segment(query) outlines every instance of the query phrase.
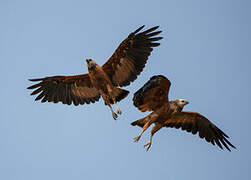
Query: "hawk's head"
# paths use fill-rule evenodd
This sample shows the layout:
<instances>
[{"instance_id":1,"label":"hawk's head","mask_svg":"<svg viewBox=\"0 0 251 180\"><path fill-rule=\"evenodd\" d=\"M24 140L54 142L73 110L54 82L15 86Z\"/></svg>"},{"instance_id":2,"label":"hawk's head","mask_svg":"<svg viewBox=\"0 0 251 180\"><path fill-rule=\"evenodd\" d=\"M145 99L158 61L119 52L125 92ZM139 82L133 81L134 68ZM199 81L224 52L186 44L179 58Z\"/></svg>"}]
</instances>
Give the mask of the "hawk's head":
<instances>
[{"instance_id":1,"label":"hawk's head","mask_svg":"<svg viewBox=\"0 0 251 180\"><path fill-rule=\"evenodd\" d=\"M97 64L94 60L90 59L86 59L86 63L87 63L88 70L92 70L96 68Z\"/></svg>"},{"instance_id":2,"label":"hawk's head","mask_svg":"<svg viewBox=\"0 0 251 180\"><path fill-rule=\"evenodd\" d=\"M180 108L182 108L189 103L189 102L183 99L177 99L175 100L177 104Z\"/></svg>"}]
</instances>

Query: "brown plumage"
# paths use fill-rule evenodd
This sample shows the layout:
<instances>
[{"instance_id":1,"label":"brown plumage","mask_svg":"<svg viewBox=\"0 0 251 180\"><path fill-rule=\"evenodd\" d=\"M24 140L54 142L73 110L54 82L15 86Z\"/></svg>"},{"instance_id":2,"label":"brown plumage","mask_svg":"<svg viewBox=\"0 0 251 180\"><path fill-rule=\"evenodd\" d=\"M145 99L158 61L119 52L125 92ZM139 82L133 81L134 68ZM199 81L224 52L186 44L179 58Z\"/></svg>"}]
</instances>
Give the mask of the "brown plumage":
<instances>
[{"instance_id":1,"label":"brown plumage","mask_svg":"<svg viewBox=\"0 0 251 180\"><path fill-rule=\"evenodd\" d=\"M205 138L206 141L212 143L213 145L217 144L222 150L224 146L227 150L231 151L229 147L236 148L226 138L230 138L221 130L215 125L207 119L207 118L196 112L182 111L184 106L189 103L183 99L178 99L174 101L169 101L168 98L169 89L171 84L169 80L165 77L161 75L158 76L154 76L140 89L134 94L133 102L136 107L142 112L149 111L153 111L152 113L145 117L136 121L132 122L131 125L136 126L136 125L142 128L141 133L133 140L138 141L145 130L153 123L155 124L151 132L150 139L148 143L144 146L148 149L150 148L152 140L152 136L159 130L163 127L180 128L189 132L193 134L199 133L199 138Z\"/></svg>"},{"instance_id":2,"label":"brown plumage","mask_svg":"<svg viewBox=\"0 0 251 180\"><path fill-rule=\"evenodd\" d=\"M117 87L126 86L133 82L142 71L153 48L161 44L156 42L163 37L155 37L162 31L155 31L159 26L154 27L140 33L144 26L142 26L133 32L121 43L113 54L103 66L99 66L94 60L88 59L86 60L88 68L88 74L68 76L55 76L36 79L30 79L30 80L38 83L27 88L35 90L30 95L37 95L36 100L41 100L41 102L52 102L56 103L61 102L68 105L72 104L76 105L93 103L99 100L100 96L104 99L105 105L109 106L112 112L113 118L116 119L117 115L112 109L111 105L115 103L117 112L121 115L121 111L116 104L118 102L128 95L129 91Z\"/></svg>"}]
</instances>

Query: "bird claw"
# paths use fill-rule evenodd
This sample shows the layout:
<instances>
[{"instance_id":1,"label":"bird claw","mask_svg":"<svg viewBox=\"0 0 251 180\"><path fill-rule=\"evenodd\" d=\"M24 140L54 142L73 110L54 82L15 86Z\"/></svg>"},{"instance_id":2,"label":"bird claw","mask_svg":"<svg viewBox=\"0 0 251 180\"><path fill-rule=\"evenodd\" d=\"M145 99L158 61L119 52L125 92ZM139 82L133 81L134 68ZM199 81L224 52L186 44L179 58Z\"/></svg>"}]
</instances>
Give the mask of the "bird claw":
<instances>
[{"instance_id":1,"label":"bird claw","mask_svg":"<svg viewBox=\"0 0 251 180\"><path fill-rule=\"evenodd\" d=\"M134 142L138 142L141 136L137 136L134 138Z\"/></svg>"},{"instance_id":2,"label":"bird claw","mask_svg":"<svg viewBox=\"0 0 251 180\"><path fill-rule=\"evenodd\" d=\"M119 109L117 109L117 113L121 115L122 113L123 112Z\"/></svg>"},{"instance_id":3,"label":"bird claw","mask_svg":"<svg viewBox=\"0 0 251 180\"><path fill-rule=\"evenodd\" d=\"M149 142L143 146L145 147L143 148L147 148L146 151L148 151L151 146L151 142Z\"/></svg>"},{"instance_id":4,"label":"bird claw","mask_svg":"<svg viewBox=\"0 0 251 180\"><path fill-rule=\"evenodd\" d=\"M122 112L118 106L116 106L116 109L117 113L121 115L122 113Z\"/></svg>"},{"instance_id":5,"label":"bird claw","mask_svg":"<svg viewBox=\"0 0 251 180\"><path fill-rule=\"evenodd\" d=\"M118 116L115 112L112 112L113 119L116 120Z\"/></svg>"}]
</instances>

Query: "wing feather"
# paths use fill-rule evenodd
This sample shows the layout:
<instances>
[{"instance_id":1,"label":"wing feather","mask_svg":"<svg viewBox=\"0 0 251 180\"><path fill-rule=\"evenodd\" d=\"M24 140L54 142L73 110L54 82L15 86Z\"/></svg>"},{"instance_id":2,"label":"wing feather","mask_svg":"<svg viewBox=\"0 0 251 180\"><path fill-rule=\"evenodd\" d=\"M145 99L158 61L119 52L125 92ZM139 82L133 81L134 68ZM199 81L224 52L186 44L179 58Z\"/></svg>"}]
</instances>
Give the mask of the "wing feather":
<instances>
[{"instance_id":1,"label":"wing feather","mask_svg":"<svg viewBox=\"0 0 251 180\"><path fill-rule=\"evenodd\" d=\"M162 39L162 37L154 37L161 33L161 31L155 31L160 26L156 26L140 33L139 33L144 26L142 26L130 34L118 47L113 54L109 59L102 67L103 69L110 78L115 86L126 86L133 82L142 71L146 63L151 52L153 47L159 46L161 44L156 42ZM125 68L125 66L129 67L131 68Z\"/></svg>"},{"instance_id":2,"label":"wing feather","mask_svg":"<svg viewBox=\"0 0 251 180\"><path fill-rule=\"evenodd\" d=\"M165 122L165 126L168 127L173 127L180 128L180 126L182 130L187 130L185 131L190 132L193 134L197 134L195 133L199 132L199 137L201 138L205 138L206 141L212 143L213 145L217 144L221 149L223 149L223 145L227 150L231 151L229 147L235 148L235 146L233 145L227 140L228 136L221 130L215 125L206 118L200 114L195 112L189 112L183 111L181 112L175 113L172 117Z\"/></svg>"},{"instance_id":3,"label":"wing feather","mask_svg":"<svg viewBox=\"0 0 251 180\"><path fill-rule=\"evenodd\" d=\"M61 102L65 104L71 105L72 103L76 106L80 104L88 104L91 102L93 103L99 100L100 96L100 94L98 90L94 87L93 86L91 82L88 74L81 74L83 75L69 76L56 76L34 79L30 79L30 81L35 82L39 81L38 83L31 86L26 89L33 89L33 91L30 95L38 95L35 99L36 101L41 100L41 102L52 102L56 103Z\"/></svg>"},{"instance_id":4,"label":"wing feather","mask_svg":"<svg viewBox=\"0 0 251 180\"><path fill-rule=\"evenodd\" d=\"M151 79L142 86L137 92L135 92L133 99L133 103L139 110L143 112L148 111L153 111L159 108L166 102L168 102L168 97L169 89L171 84L169 80L165 77L161 75L157 75L159 76L154 76L150 78Z\"/></svg>"}]
</instances>

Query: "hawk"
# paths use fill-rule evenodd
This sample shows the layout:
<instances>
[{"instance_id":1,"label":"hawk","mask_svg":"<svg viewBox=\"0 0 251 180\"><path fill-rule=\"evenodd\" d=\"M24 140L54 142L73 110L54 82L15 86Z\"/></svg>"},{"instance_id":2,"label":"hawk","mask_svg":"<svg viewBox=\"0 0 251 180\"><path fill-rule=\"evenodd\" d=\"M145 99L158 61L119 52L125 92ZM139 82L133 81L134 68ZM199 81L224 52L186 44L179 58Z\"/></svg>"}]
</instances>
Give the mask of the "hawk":
<instances>
[{"instance_id":1,"label":"hawk","mask_svg":"<svg viewBox=\"0 0 251 180\"><path fill-rule=\"evenodd\" d=\"M126 86L133 82L142 71L150 55L153 48L161 44L157 42L163 38L156 36L162 32L157 30L159 26L153 27L142 32L140 32L144 27L144 25L133 32L125 39L121 43L109 59L101 67L93 59L86 59L88 70L87 74L64 76L56 76L33 79L29 79L29 80L37 83L27 88L35 90L30 95L37 95L36 100L41 100L41 102L52 102L56 103L61 102L70 105L73 103L76 107L78 105L94 103L102 97L105 103L111 110L113 118L116 119L117 115L113 110L111 105L115 104L116 111L119 115L122 113L116 103L122 100L128 95L129 91L119 88L120 87Z\"/></svg>"},{"instance_id":2,"label":"hawk","mask_svg":"<svg viewBox=\"0 0 251 180\"><path fill-rule=\"evenodd\" d=\"M161 75L151 77L149 81L142 86L134 95L133 99L133 103L139 110L143 112L148 111L152 111L152 113L145 117L131 123L132 126L138 126L142 128L141 132L138 136L133 139L136 143L140 138L144 131L154 122L154 126L152 129L149 142L145 146L147 150L151 147L152 139L153 135L163 127L177 128L181 128L181 130L185 130L190 133L195 134L199 131L199 137L203 139L204 137L207 142L214 144L213 145L217 144L222 150L224 146L227 150L231 151L229 147L236 148L227 140L228 136L214 124L202 115L196 112L183 111L184 106L188 104L189 102L183 99L178 99L173 101L169 101L168 95L171 83L167 78Z\"/></svg>"}]
</instances>

